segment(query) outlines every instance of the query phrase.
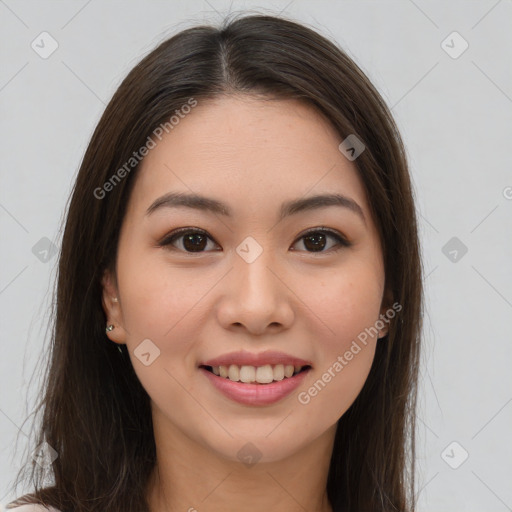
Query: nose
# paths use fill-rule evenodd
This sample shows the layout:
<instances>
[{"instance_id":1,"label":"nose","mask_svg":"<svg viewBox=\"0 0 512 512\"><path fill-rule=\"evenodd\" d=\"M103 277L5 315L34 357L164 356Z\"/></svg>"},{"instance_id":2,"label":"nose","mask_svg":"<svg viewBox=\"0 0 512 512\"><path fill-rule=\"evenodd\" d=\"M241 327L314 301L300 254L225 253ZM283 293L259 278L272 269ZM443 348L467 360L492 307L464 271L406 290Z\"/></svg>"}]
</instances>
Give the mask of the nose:
<instances>
[{"instance_id":1,"label":"nose","mask_svg":"<svg viewBox=\"0 0 512 512\"><path fill-rule=\"evenodd\" d=\"M245 330L251 334L258 335L288 329L294 321L293 294L286 284L286 280L276 268L271 259L267 255L271 251L264 251L256 260L249 263L235 253L234 267L226 278L220 297L216 305L218 321L224 329L232 330L236 329Z\"/></svg>"}]
</instances>

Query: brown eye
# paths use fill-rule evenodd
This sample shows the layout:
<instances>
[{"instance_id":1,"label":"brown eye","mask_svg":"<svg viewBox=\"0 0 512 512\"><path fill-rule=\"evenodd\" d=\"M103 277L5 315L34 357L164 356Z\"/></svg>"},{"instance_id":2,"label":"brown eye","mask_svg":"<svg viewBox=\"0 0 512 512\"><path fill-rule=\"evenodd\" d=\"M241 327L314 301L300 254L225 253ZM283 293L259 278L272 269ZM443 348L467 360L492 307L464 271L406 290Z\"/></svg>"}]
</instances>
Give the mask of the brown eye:
<instances>
[{"instance_id":1,"label":"brown eye","mask_svg":"<svg viewBox=\"0 0 512 512\"><path fill-rule=\"evenodd\" d=\"M183 246L187 251L196 252L204 250L207 244L207 237L202 234L193 233L189 234L183 235Z\"/></svg>"},{"instance_id":2,"label":"brown eye","mask_svg":"<svg viewBox=\"0 0 512 512\"><path fill-rule=\"evenodd\" d=\"M296 243L303 240L303 245L307 252L328 252L332 249L337 250L342 247L347 247L351 245L339 233L326 229L316 229L310 231L301 237ZM335 244L329 244L329 239L335 240ZM335 247L339 245L338 249ZM327 250L323 250L326 248L327 246Z\"/></svg>"},{"instance_id":3,"label":"brown eye","mask_svg":"<svg viewBox=\"0 0 512 512\"><path fill-rule=\"evenodd\" d=\"M197 253L208 252L212 250L218 250L218 245L204 230L187 228L183 228L173 232L164 238L158 245L168 247L168 248L188 253ZM332 250L336 251L344 247L349 247L351 244L340 234L335 231L328 229L320 229L316 228L303 235L295 242L295 245L302 241L304 249L299 249L307 252L316 253L321 252L326 253ZM208 247L209 241L213 244Z\"/></svg>"},{"instance_id":4,"label":"brown eye","mask_svg":"<svg viewBox=\"0 0 512 512\"><path fill-rule=\"evenodd\" d=\"M172 248L186 252L193 252L197 253L204 252L208 245L208 241L214 241L203 230L193 229L186 228L186 229L179 230L172 233L163 240L159 245L162 246L172 246Z\"/></svg>"}]
</instances>

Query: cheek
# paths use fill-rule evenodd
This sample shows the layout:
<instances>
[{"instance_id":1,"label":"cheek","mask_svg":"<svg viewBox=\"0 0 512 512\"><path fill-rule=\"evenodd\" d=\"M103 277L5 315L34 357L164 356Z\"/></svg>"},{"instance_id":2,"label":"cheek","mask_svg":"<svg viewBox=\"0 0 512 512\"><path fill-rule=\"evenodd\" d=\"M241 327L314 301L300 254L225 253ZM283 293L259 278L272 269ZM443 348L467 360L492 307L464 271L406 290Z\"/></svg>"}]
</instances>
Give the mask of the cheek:
<instances>
[{"instance_id":1,"label":"cheek","mask_svg":"<svg viewBox=\"0 0 512 512\"><path fill-rule=\"evenodd\" d=\"M189 337L184 334L200 325L197 317L203 314L201 299L207 290L212 287L215 281L214 277L201 276L191 268L173 268L160 258L150 258L134 253L126 253L124 258L119 261L118 270L119 290L123 300L123 321L128 333L127 343L133 349L141 340L149 338L159 347L165 347L167 352L171 346L173 352L181 352L186 349Z\"/></svg>"},{"instance_id":2,"label":"cheek","mask_svg":"<svg viewBox=\"0 0 512 512\"><path fill-rule=\"evenodd\" d=\"M305 385L299 398L299 403L315 412L318 421L323 424L334 422L342 416L357 397L367 378L374 358L377 339L376 331L372 329L379 318L382 296L381 279L374 267L359 263L348 266L344 269L337 269L329 279L305 283L304 293L307 289L308 305L313 313L310 317L318 328L313 336L317 341L315 349L315 357L318 362L314 373Z\"/></svg>"},{"instance_id":3,"label":"cheek","mask_svg":"<svg viewBox=\"0 0 512 512\"><path fill-rule=\"evenodd\" d=\"M169 407L169 396L173 396L172 403L175 410L183 410L190 407L190 396L184 392L182 387L189 376L189 369L195 368L194 340L199 338L199 328L204 324L206 312L201 299L205 293L216 281L212 278L200 278L197 273L190 269L174 269L155 257L150 265L141 257L126 253L124 260L119 262L118 269L119 290L123 300L123 319L127 334L126 343L128 347L132 364L140 382L157 406L163 411ZM149 364L145 366L141 353L149 352Z\"/></svg>"},{"instance_id":4,"label":"cheek","mask_svg":"<svg viewBox=\"0 0 512 512\"><path fill-rule=\"evenodd\" d=\"M352 340L375 324L379 317L382 298L382 288L383 278L374 267L363 262L355 262L342 268L335 269L328 278L316 279L311 278L304 281L302 295L307 298L307 305L316 318L316 322L325 341L325 352L343 351L349 347Z\"/></svg>"},{"instance_id":5,"label":"cheek","mask_svg":"<svg viewBox=\"0 0 512 512\"><path fill-rule=\"evenodd\" d=\"M298 394L299 407L303 407L303 416L316 428L323 428L327 425L332 425L341 418L355 401L366 381L373 361L375 350L375 340L365 344L357 343L350 346L348 350L334 356L321 368L317 368L315 375Z\"/></svg>"}]
</instances>

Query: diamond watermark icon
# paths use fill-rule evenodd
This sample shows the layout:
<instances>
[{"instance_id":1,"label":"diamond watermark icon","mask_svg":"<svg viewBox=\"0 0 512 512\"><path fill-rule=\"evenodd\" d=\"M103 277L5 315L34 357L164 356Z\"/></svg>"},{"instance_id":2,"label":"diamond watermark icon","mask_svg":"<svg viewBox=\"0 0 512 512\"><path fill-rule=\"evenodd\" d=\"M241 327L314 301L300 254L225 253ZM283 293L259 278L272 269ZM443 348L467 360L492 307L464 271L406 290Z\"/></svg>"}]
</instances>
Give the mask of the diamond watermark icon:
<instances>
[{"instance_id":1,"label":"diamond watermark icon","mask_svg":"<svg viewBox=\"0 0 512 512\"><path fill-rule=\"evenodd\" d=\"M454 263L456 263L468 252L468 248L458 237L453 237L442 247L442 251L448 259Z\"/></svg>"},{"instance_id":2,"label":"diamond watermark icon","mask_svg":"<svg viewBox=\"0 0 512 512\"><path fill-rule=\"evenodd\" d=\"M239 255L243 259L248 263L254 262L262 253L263 249L259 243L252 237L248 236L237 246L236 251Z\"/></svg>"},{"instance_id":3,"label":"diamond watermark icon","mask_svg":"<svg viewBox=\"0 0 512 512\"><path fill-rule=\"evenodd\" d=\"M456 441L452 441L441 453L441 458L453 469L458 469L467 459L469 457L469 453L465 450L463 446Z\"/></svg>"},{"instance_id":4,"label":"diamond watermark icon","mask_svg":"<svg viewBox=\"0 0 512 512\"><path fill-rule=\"evenodd\" d=\"M46 237L42 237L32 248L32 252L41 262L46 263L56 254L58 250L56 245L50 240Z\"/></svg>"},{"instance_id":5,"label":"diamond watermark icon","mask_svg":"<svg viewBox=\"0 0 512 512\"><path fill-rule=\"evenodd\" d=\"M32 459L41 467L45 469L49 468L53 462L58 457L58 453L45 441L38 446L32 455Z\"/></svg>"},{"instance_id":6,"label":"diamond watermark icon","mask_svg":"<svg viewBox=\"0 0 512 512\"><path fill-rule=\"evenodd\" d=\"M237 453L237 458L248 467L252 467L255 464L261 459L262 455L261 451L252 443L250 442L244 445Z\"/></svg>"},{"instance_id":7,"label":"diamond watermark icon","mask_svg":"<svg viewBox=\"0 0 512 512\"><path fill-rule=\"evenodd\" d=\"M47 32L43 31L32 41L31 46L34 51L43 59L48 59L57 49L59 45L57 41Z\"/></svg>"},{"instance_id":8,"label":"diamond watermark icon","mask_svg":"<svg viewBox=\"0 0 512 512\"><path fill-rule=\"evenodd\" d=\"M463 38L461 34L456 31L452 31L441 43L441 48L453 59L457 59L466 51L469 46L468 42Z\"/></svg>"},{"instance_id":9,"label":"diamond watermark icon","mask_svg":"<svg viewBox=\"0 0 512 512\"><path fill-rule=\"evenodd\" d=\"M354 161L365 149L364 143L354 134L349 134L340 144L338 148L343 155L350 161Z\"/></svg>"},{"instance_id":10,"label":"diamond watermark icon","mask_svg":"<svg viewBox=\"0 0 512 512\"><path fill-rule=\"evenodd\" d=\"M151 365L160 355L160 349L149 339L145 339L140 343L134 351L134 355L146 366Z\"/></svg>"}]
</instances>

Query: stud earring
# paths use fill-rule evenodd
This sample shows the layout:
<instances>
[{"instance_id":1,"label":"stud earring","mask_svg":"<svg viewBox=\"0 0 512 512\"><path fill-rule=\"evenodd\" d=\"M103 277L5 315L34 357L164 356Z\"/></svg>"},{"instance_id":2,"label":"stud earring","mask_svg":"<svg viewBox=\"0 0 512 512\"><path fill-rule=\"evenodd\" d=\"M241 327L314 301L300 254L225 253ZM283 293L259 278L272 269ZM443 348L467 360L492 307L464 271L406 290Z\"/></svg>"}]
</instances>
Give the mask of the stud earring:
<instances>
[{"instance_id":1,"label":"stud earring","mask_svg":"<svg viewBox=\"0 0 512 512\"><path fill-rule=\"evenodd\" d=\"M116 327L112 324L109 324L106 328L105 330L106 332L107 333L113 330ZM117 348L119 352L123 355L123 352L120 346L118 345L117 344Z\"/></svg>"}]
</instances>

